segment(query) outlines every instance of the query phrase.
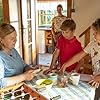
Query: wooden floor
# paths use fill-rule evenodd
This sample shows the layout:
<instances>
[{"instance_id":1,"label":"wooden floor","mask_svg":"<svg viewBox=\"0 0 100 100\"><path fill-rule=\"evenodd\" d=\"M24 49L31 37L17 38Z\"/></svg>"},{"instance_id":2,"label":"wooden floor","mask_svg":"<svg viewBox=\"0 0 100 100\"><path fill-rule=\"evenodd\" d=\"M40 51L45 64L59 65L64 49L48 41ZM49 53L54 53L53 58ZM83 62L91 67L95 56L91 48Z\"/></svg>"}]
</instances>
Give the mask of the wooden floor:
<instances>
[{"instance_id":1,"label":"wooden floor","mask_svg":"<svg viewBox=\"0 0 100 100\"><path fill-rule=\"evenodd\" d=\"M50 65L52 58L52 54L48 53L42 53L38 55L38 64L45 65L46 66L50 66Z\"/></svg>"}]
</instances>

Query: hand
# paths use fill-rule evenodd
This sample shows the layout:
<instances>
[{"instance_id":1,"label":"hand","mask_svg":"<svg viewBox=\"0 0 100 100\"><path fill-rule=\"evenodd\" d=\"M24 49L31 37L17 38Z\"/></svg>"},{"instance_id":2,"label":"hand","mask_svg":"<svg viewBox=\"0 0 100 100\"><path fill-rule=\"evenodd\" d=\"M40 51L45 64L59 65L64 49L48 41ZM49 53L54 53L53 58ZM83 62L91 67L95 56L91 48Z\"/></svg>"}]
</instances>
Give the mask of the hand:
<instances>
[{"instance_id":1,"label":"hand","mask_svg":"<svg viewBox=\"0 0 100 100\"><path fill-rule=\"evenodd\" d=\"M53 70L49 68L49 69L46 70L42 73L46 75L48 74Z\"/></svg>"},{"instance_id":2,"label":"hand","mask_svg":"<svg viewBox=\"0 0 100 100\"><path fill-rule=\"evenodd\" d=\"M24 71L34 70L34 69L33 65L27 65L29 66L25 67Z\"/></svg>"},{"instance_id":3,"label":"hand","mask_svg":"<svg viewBox=\"0 0 100 100\"><path fill-rule=\"evenodd\" d=\"M98 88L100 84L100 76L93 76L91 81L88 83L92 85L90 86L96 87L94 88Z\"/></svg>"},{"instance_id":4,"label":"hand","mask_svg":"<svg viewBox=\"0 0 100 100\"><path fill-rule=\"evenodd\" d=\"M30 70L25 72L24 71L24 76L26 81L28 81L32 80L34 76L33 71L34 70Z\"/></svg>"},{"instance_id":5,"label":"hand","mask_svg":"<svg viewBox=\"0 0 100 100\"><path fill-rule=\"evenodd\" d=\"M64 74L65 70L64 71L63 65L59 71L60 74Z\"/></svg>"},{"instance_id":6,"label":"hand","mask_svg":"<svg viewBox=\"0 0 100 100\"><path fill-rule=\"evenodd\" d=\"M43 65L36 65L32 68L34 68L34 70L39 69L43 69Z\"/></svg>"},{"instance_id":7,"label":"hand","mask_svg":"<svg viewBox=\"0 0 100 100\"><path fill-rule=\"evenodd\" d=\"M56 72L56 73L60 75L63 75L64 73L62 69L61 69Z\"/></svg>"}]
</instances>

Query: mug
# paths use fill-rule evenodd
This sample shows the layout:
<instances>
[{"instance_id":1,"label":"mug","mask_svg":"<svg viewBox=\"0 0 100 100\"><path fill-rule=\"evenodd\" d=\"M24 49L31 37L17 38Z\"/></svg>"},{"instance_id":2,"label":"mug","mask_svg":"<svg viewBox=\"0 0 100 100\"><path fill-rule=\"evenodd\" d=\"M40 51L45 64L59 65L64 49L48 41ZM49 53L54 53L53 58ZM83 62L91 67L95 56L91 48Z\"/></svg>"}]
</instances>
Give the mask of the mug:
<instances>
[{"instance_id":1,"label":"mug","mask_svg":"<svg viewBox=\"0 0 100 100\"><path fill-rule=\"evenodd\" d=\"M78 85L79 83L80 78L80 74L78 73L72 73L70 77L70 79L73 85Z\"/></svg>"},{"instance_id":2,"label":"mug","mask_svg":"<svg viewBox=\"0 0 100 100\"><path fill-rule=\"evenodd\" d=\"M49 76L49 80L50 78L53 82L53 85L56 85L57 83L57 74L55 73L50 73Z\"/></svg>"}]
</instances>

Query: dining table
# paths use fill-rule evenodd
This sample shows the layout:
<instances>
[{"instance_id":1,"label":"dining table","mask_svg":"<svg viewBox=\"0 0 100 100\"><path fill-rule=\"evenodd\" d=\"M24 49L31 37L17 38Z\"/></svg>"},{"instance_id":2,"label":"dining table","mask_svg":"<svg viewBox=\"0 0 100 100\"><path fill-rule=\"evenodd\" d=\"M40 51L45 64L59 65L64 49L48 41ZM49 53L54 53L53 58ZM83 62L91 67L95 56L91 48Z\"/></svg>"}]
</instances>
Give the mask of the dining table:
<instances>
[{"instance_id":1,"label":"dining table","mask_svg":"<svg viewBox=\"0 0 100 100\"><path fill-rule=\"evenodd\" d=\"M43 87L39 90L40 89L36 89L36 81L40 79L48 79L48 76L43 74L43 71L35 75L35 77L30 81L25 82L30 88L36 91L40 94L47 98L47 100L94 100L95 92L95 88L91 86L91 85L84 81L86 78L86 81L88 77L86 75L82 75L82 79L81 77L78 85L74 85L69 82L67 84L65 87L59 87L56 85L52 85L52 87L47 89L48 88L43 88ZM43 70L48 69L46 68L49 68L44 66Z\"/></svg>"}]
</instances>

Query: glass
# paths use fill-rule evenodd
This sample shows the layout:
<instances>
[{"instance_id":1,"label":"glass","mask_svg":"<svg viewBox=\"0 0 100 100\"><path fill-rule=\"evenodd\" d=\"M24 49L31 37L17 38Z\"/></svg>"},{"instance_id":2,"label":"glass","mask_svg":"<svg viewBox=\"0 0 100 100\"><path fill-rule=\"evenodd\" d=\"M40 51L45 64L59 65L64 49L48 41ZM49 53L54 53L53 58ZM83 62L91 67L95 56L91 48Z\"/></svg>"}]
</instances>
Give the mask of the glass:
<instances>
[{"instance_id":1,"label":"glass","mask_svg":"<svg viewBox=\"0 0 100 100\"><path fill-rule=\"evenodd\" d=\"M66 87L68 82L68 77L64 75L60 74L59 74L57 78L57 86L60 87Z\"/></svg>"}]
</instances>

